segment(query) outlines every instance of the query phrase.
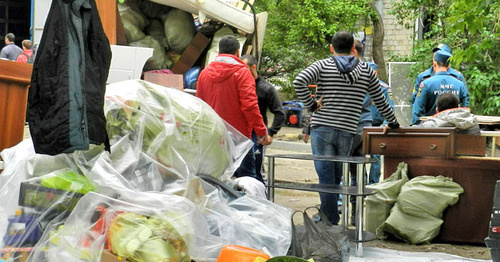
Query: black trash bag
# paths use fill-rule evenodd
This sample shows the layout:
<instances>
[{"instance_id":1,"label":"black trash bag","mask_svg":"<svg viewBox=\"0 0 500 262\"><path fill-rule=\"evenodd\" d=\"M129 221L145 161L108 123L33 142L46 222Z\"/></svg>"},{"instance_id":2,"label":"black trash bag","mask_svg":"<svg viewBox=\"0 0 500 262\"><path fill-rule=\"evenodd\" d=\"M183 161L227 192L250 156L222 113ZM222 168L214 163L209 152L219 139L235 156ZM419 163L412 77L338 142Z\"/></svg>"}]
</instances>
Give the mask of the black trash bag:
<instances>
[{"instance_id":1,"label":"black trash bag","mask_svg":"<svg viewBox=\"0 0 500 262\"><path fill-rule=\"evenodd\" d=\"M292 242L290 251L290 255L307 259L313 258L315 262L343 262L349 260L350 248L346 231L343 226L333 225L324 219L316 223L311 219L307 213L307 210L313 208L317 209L321 217L327 217L322 211L315 207L305 208L305 211L295 211L292 216ZM297 213L303 213L304 226L296 226L293 220L293 216Z\"/></svg>"},{"instance_id":2,"label":"black trash bag","mask_svg":"<svg viewBox=\"0 0 500 262\"><path fill-rule=\"evenodd\" d=\"M140 5L140 7L142 11L147 17L152 18L160 18L160 16L169 12L171 8L172 7L168 6L149 1L143 1Z\"/></svg>"}]
</instances>

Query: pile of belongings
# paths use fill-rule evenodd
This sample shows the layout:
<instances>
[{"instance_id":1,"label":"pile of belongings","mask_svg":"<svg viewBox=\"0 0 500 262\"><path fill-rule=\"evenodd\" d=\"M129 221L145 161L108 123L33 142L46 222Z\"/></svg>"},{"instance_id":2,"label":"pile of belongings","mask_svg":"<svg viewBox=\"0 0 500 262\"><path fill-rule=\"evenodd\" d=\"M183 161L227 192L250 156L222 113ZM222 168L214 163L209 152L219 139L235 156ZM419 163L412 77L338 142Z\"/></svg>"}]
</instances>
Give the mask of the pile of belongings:
<instances>
[{"instance_id":1,"label":"pile of belongings","mask_svg":"<svg viewBox=\"0 0 500 262\"><path fill-rule=\"evenodd\" d=\"M226 123L204 102L186 93L139 80L130 80L108 85L104 109L107 120L107 130L111 144L111 153L104 150L104 146L93 146L89 150L53 156L35 154L31 139L27 139L15 146L0 152L6 166L0 176L0 252L5 248L31 248L30 261L100 261L104 253L119 256L129 261L215 261L224 246L233 244L264 251L272 257L286 255L291 242L291 210L277 205L264 199L247 196L236 197L231 196L197 176L201 174L227 183L253 143Z\"/></svg>"}]
</instances>

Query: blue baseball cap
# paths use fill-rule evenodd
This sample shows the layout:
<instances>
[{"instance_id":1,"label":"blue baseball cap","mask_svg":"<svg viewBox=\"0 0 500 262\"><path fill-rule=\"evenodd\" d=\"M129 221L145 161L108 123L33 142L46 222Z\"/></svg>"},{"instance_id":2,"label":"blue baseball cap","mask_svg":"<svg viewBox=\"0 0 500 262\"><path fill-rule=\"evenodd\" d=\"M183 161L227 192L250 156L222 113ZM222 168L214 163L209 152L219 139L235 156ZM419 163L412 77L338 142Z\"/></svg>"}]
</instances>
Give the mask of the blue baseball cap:
<instances>
[{"instance_id":1,"label":"blue baseball cap","mask_svg":"<svg viewBox=\"0 0 500 262\"><path fill-rule=\"evenodd\" d=\"M450 47L443 43L439 44L437 47L433 48L433 50L434 54L436 51L441 50L445 51L451 54L452 52Z\"/></svg>"},{"instance_id":2,"label":"blue baseball cap","mask_svg":"<svg viewBox=\"0 0 500 262\"><path fill-rule=\"evenodd\" d=\"M372 69L376 71L378 68L377 64L371 62L367 62L367 63Z\"/></svg>"},{"instance_id":3,"label":"blue baseball cap","mask_svg":"<svg viewBox=\"0 0 500 262\"><path fill-rule=\"evenodd\" d=\"M439 50L435 52L434 56L434 60L437 62L447 63L449 58L453 55L452 54L446 51L442 50Z\"/></svg>"}]
</instances>

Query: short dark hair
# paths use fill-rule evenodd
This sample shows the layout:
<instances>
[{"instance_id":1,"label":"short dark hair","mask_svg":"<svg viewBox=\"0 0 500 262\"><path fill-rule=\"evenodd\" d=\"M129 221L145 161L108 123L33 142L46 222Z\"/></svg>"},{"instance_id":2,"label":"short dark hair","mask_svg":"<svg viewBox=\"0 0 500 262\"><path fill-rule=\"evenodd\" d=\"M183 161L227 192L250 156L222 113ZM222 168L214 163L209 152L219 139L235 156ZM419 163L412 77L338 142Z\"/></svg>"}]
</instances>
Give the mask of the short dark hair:
<instances>
[{"instance_id":1,"label":"short dark hair","mask_svg":"<svg viewBox=\"0 0 500 262\"><path fill-rule=\"evenodd\" d=\"M437 98L436 106L439 112L442 111L453 108L457 108L458 107L460 102L457 96L452 93L444 93Z\"/></svg>"},{"instance_id":2,"label":"short dark hair","mask_svg":"<svg viewBox=\"0 0 500 262\"><path fill-rule=\"evenodd\" d=\"M331 42L334 49L336 53L350 53L351 50L353 46L354 40L353 36L349 33L345 31L340 31L335 33L333 37Z\"/></svg>"},{"instance_id":3,"label":"short dark hair","mask_svg":"<svg viewBox=\"0 0 500 262\"><path fill-rule=\"evenodd\" d=\"M449 60L446 61L448 62L440 62L436 61L437 65L441 67L447 67L449 64Z\"/></svg>"},{"instance_id":4,"label":"short dark hair","mask_svg":"<svg viewBox=\"0 0 500 262\"><path fill-rule=\"evenodd\" d=\"M363 44L360 42L362 41L360 41L356 39L355 41L354 39L354 43L355 49L360 57L362 57L364 48L363 49Z\"/></svg>"},{"instance_id":5,"label":"short dark hair","mask_svg":"<svg viewBox=\"0 0 500 262\"><path fill-rule=\"evenodd\" d=\"M250 66L257 65L257 61L252 55L248 54L241 56L240 60L247 60L247 63L246 64Z\"/></svg>"},{"instance_id":6,"label":"short dark hair","mask_svg":"<svg viewBox=\"0 0 500 262\"><path fill-rule=\"evenodd\" d=\"M32 47L32 43L31 41L26 39L27 40L23 40L22 42L22 46L26 48L27 49L31 49Z\"/></svg>"},{"instance_id":7,"label":"short dark hair","mask_svg":"<svg viewBox=\"0 0 500 262\"><path fill-rule=\"evenodd\" d=\"M224 54L229 54L234 55L240 48L240 44L236 38L232 36L226 36L222 38L219 43L219 53Z\"/></svg>"},{"instance_id":8,"label":"short dark hair","mask_svg":"<svg viewBox=\"0 0 500 262\"><path fill-rule=\"evenodd\" d=\"M15 40L15 35L12 33L7 33L5 37L7 39L11 42L14 42Z\"/></svg>"}]
</instances>

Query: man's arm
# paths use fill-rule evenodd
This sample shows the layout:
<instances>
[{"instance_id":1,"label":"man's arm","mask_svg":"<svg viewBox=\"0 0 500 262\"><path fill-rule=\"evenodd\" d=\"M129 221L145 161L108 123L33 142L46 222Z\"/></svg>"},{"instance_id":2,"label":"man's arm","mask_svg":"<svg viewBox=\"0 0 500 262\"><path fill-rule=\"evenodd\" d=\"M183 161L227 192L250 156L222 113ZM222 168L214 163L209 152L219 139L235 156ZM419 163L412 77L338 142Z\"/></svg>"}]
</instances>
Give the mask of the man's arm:
<instances>
[{"instance_id":1,"label":"man's arm","mask_svg":"<svg viewBox=\"0 0 500 262\"><path fill-rule=\"evenodd\" d=\"M429 88L426 88L425 84L421 83L417 94L415 102L412 109L412 120L411 124L414 125L418 123L419 123L419 118L425 114L426 105L427 101L428 91Z\"/></svg>"},{"instance_id":2,"label":"man's arm","mask_svg":"<svg viewBox=\"0 0 500 262\"><path fill-rule=\"evenodd\" d=\"M469 95L468 90L464 84L461 91L460 92L462 99L460 100L462 108L463 107L468 107L469 105Z\"/></svg>"},{"instance_id":3,"label":"man's arm","mask_svg":"<svg viewBox=\"0 0 500 262\"><path fill-rule=\"evenodd\" d=\"M305 69L297 76L293 82L294 87L297 95L299 99L303 102L304 106L308 108L312 111L315 111L317 107L316 101L312 98L309 89L307 85L314 84L318 81L319 77L319 62L315 62L310 66Z\"/></svg>"},{"instance_id":4,"label":"man's arm","mask_svg":"<svg viewBox=\"0 0 500 262\"><path fill-rule=\"evenodd\" d=\"M269 135L273 136L274 134L278 133L278 132L283 124L284 124L286 116L277 92L274 87L270 86L268 87L270 87L268 92L266 96L269 109L274 115L274 117L272 125L269 129Z\"/></svg>"},{"instance_id":5,"label":"man's arm","mask_svg":"<svg viewBox=\"0 0 500 262\"><path fill-rule=\"evenodd\" d=\"M413 105L415 101L417 93L419 86L422 81L422 73L420 73L417 77L415 82L410 101L410 105Z\"/></svg>"},{"instance_id":6,"label":"man's arm","mask_svg":"<svg viewBox=\"0 0 500 262\"><path fill-rule=\"evenodd\" d=\"M0 52L0 58L7 58L8 56L7 50L4 46Z\"/></svg>"}]
</instances>

